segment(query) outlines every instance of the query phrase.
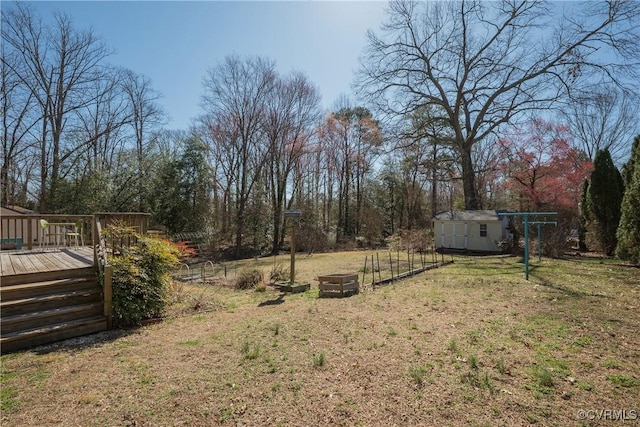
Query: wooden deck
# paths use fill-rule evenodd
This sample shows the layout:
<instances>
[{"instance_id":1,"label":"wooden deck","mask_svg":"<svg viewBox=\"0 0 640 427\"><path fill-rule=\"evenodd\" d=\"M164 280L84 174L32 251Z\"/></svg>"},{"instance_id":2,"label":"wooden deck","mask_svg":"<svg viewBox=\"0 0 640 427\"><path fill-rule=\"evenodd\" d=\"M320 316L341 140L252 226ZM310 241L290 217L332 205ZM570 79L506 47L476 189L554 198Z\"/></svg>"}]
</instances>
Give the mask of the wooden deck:
<instances>
[{"instance_id":1,"label":"wooden deck","mask_svg":"<svg viewBox=\"0 0 640 427\"><path fill-rule=\"evenodd\" d=\"M6 276L18 274L34 273L90 267L93 266L93 250L89 247L82 247L78 248L47 249L41 250L26 250L4 251L0 251L0 276Z\"/></svg>"}]
</instances>

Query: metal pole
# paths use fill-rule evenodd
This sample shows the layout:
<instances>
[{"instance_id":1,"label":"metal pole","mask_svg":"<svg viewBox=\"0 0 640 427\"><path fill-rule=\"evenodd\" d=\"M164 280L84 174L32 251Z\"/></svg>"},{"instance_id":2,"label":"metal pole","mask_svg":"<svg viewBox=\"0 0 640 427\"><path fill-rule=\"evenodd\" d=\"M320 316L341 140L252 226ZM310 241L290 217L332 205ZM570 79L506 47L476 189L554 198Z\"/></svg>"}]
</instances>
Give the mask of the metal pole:
<instances>
[{"instance_id":1,"label":"metal pole","mask_svg":"<svg viewBox=\"0 0 640 427\"><path fill-rule=\"evenodd\" d=\"M524 215L524 228L525 244L524 253L525 273L525 280L529 280L529 228L528 215Z\"/></svg>"},{"instance_id":2,"label":"metal pole","mask_svg":"<svg viewBox=\"0 0 640 427\"><path fill-rule=\"evenodd\" d=\"M540 225L541 224L552 224L557 225L557 221L535 221L529 222L529 216L531 215L535 217L540 216L557 216L557 212L514 212L509 213L501 213L500 216L519 216L523 217L524 228L525 246L525 254L524 258L525 270L525 279L528 280L529 276L529 225L534 224ZM539 245L542 243L539 239ZM542 252L539 248L539 254ZM539 231L539 235L542 233Z\"/></svg>"},{"instance_id":3,"label":"metal pole","mask_svg":"<svg viewBox=\"0 0 640 427\"><path fill-rule=\"evenodd\" d=\"M541 225L539 222L537 225L538 236L537 234L538 244L538 260L541 261L541 253L542 249L541 238Z\"/></svg>"}]
</instances>

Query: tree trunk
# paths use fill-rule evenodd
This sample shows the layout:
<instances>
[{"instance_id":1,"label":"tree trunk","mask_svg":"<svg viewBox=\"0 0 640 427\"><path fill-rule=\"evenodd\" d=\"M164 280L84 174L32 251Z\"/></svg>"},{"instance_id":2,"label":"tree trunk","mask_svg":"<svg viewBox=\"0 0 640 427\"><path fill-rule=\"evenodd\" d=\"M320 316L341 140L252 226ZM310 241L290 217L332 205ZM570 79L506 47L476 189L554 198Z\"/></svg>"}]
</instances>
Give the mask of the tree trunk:
<instances>
[{"instance_id":1,"label":"tree trunk","mask_svg":"<svg viewBox=\"0 0 640 427\"><path fill-rule=\"evenodd\" d=\"M46 118L42 120L42 133L41 135L42 139L40 147L40 188L38 206L39 213L46 213L47 207L47 183L49 168L48 170L47 153L47 121Z\"/></svg>"},{"instance_id":2,"label":"tree trunk","mask_svg":"<svg viewBox=\"0 0 640 427\"><path fill-rule=\"evenodd\" d=\"M240 259L242 248L242 238L244 231L244 205L245 205L244 201L241 201L236 216L236 224L235 247L235 257Z\"/></svg>"},{"instance_id":3,"label":"tree trunk","mask_svg":"<svg viewBox=\"0 0 640 427\"><path fill-rule=\"evenodd\" d=\"M432 165L431 188L431 217L434 219L438 212L437 201L437 166L436 168L437 162L437 146L434 142L433 151Z\"/></svg>"},{"instance_id":4,"label":"tree trunk","mask_svg":"<svg viewBox=\"0 0 640 427\"><path fill-rule=\"evenodd\" d=\"M480 209L475 183L475 171L474 171L471 153L471 145L465 145L461 151L461 156L462 176L465 205L465 210L475 210Z\"/></svg>"},{"instance_id":5,"label":"tree trunk","mask_svg":"<svg viewBox=\"0 0 640 427\"><path fill-rule=\"evenodd\" d=\"M287 183L278 183L278 187L275 191L275 198L273 206L273 232L272 236L273 240L272 245L272 255L277 255L281 247L281 236L283 229L283 223L282 219L284 202L285 190L284 186Z\"/></svg>"}]
</instances>

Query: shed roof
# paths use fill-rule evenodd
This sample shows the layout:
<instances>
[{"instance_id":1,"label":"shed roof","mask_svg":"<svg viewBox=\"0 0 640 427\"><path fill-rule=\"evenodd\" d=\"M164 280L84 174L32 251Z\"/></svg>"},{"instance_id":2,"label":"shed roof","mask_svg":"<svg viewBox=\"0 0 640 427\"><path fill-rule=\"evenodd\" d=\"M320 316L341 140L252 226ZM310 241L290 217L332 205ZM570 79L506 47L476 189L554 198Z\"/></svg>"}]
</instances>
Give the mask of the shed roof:
<instances>
[{"instance_id":1,"label":"shed roof","mask_svg":"<svg viewBox=\"0 0 640 427\"><path fill-rule=\"evenodd\" d=\"M442 221L502 221L496 210L465 210L463 211L446 211L438 213L433 220Z\"/></svg>"},{"instance_id":2,"label":"shed roof","mask_svg":"<svg viewBox=\"0 0 640 427\"><path fill-rule=\"evenodd\" d=\"M35 214L36 212L32 210L28 209L15 205L11 205L7 206L2 206L2 214L8 215L25 214Z\"/></svg>"}]
</instances>

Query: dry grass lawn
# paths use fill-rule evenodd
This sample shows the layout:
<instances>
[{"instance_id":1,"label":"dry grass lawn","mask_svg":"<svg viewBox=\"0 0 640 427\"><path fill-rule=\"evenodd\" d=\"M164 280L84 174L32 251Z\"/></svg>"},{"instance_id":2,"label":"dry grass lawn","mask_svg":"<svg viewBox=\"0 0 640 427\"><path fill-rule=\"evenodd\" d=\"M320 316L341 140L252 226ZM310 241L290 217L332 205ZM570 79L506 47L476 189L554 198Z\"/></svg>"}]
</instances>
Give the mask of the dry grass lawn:
<instances>
[{"instance_id":1,"label":"dry grass lawn","mask_svg":"<svg viewBox=\"0 0 640 427\"><path fill-rule=\"evenodd\" d=\"M285 426L339 425L348 426L539 425L548 426L593 425L637 425L640 412L640 270L597 259L532 261L531 281L523 280L523 264L513 257L455 257L455 263L391 285L366 290L348 298L318 298L317 281L307 293L282 296L275 291L238 291L218 285L195 282L180 289L168 320L134 330L114 331L2 357L2 426L208 426L212 425ZM342 253L299 257L297 264L300 279L311 280L319 274L361 270L365 253ZM270 270L274 259L246 261L245 265ZM286 256L276 262L288 263Z\"/></svg>"}]
</instances>

